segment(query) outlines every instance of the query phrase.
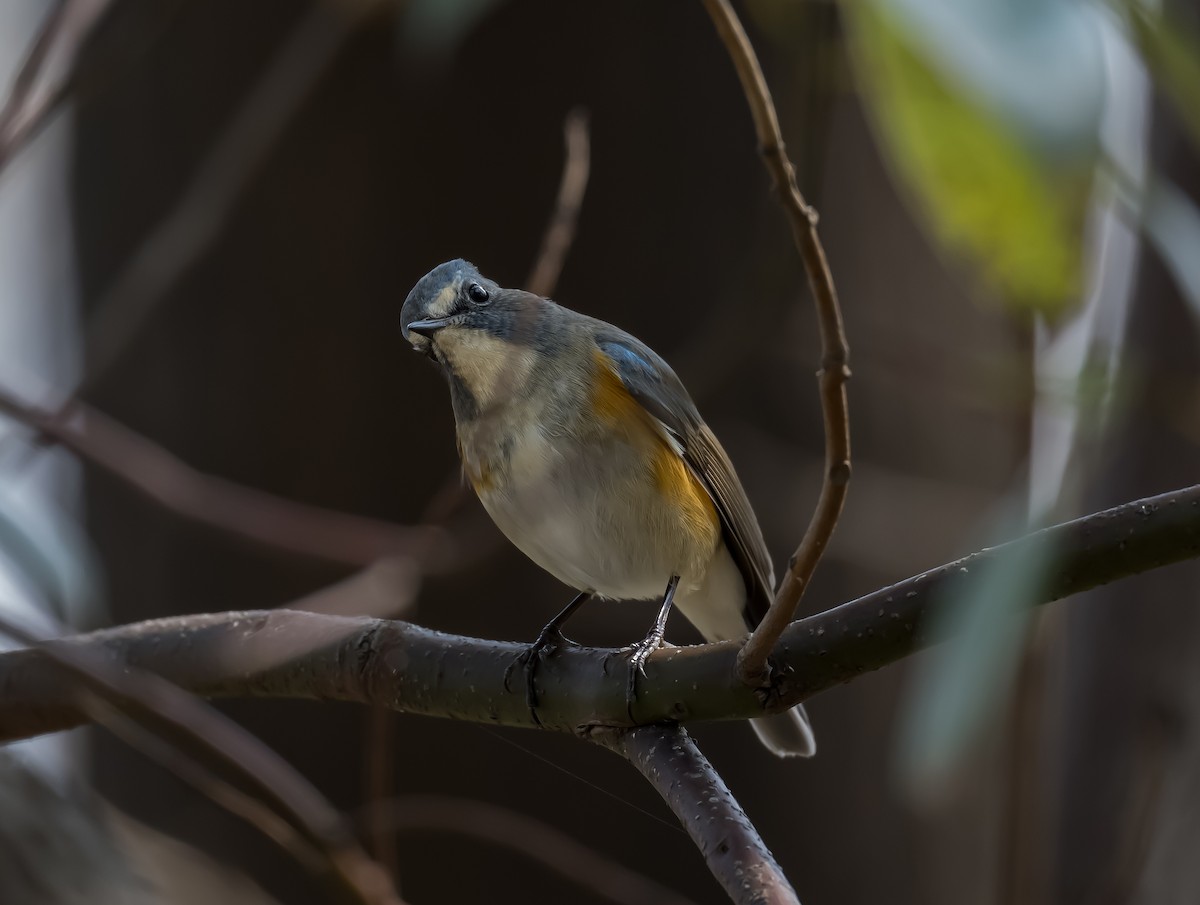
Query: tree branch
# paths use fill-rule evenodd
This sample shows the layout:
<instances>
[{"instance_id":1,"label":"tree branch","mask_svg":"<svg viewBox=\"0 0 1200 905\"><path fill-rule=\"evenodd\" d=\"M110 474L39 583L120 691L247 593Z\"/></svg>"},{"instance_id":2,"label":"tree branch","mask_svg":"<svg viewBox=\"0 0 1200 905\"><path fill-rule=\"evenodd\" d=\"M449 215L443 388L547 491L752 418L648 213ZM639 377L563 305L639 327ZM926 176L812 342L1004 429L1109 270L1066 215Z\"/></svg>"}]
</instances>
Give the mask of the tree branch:
<instances>
[{"instance_id":1,"label":"tree branch","mask_svg":"<svg viewBox=\"0 0 1200 905\"><path fill-rule=\"evenodd\" d=\"M817 231L817 212L807 204L796 184L794 169L787 156L774 104L751 43L728 0L704 0L705 6L732 59L750 108L764 161L786 213L807 272L817 312L822 344L822 362L818 376L825 431L825 476L816 509L779 587L773 604L744 647L738 661L739 672L750 685L762 685L768 677L767 660L786 626L793 620L801 598L834 531L844 503L851 472L849 418L845 384L849 377L849 351L834 283Z\"/></svg>"},{"instance_id":2,"label":"tree branch","mask_svg":"<svg viewBox=\"0 0 1200 905\"><path fill-rule=\"evenodd\" d=\"M568 253L573 243L580 211L589 178L590 164L590 144L587 111L576 107L569 112L564 122L565 159L558 192L552 214L544 232L540 249L524 287L528 292L547 297L553 293Z\"/></svg>"},{"instance_id":3,"label":"tree branch","mask_svg":"<svg viewBox=\"0 0 1200 905\"><path fill-rule=\"evenodd\" d=\"M111 0L59 0L48 13L14 80L8 97L0 114L0 171L47 122L66 97L77 77L75 61L79 48L90 33L93 26L110 5Z\"/></svg>"},{"instance_id":4,"label":"tree branch","mask_svg":"<svg viewBox=\"0 0 1200 905\"><path fill-rule=\"evenodd\" d=\"M595 741L626 758L648 779L679 819L704 857L708 867L736 905L799 905L798 898L754 827L719 775L680 726L647 726L630 730L597 732L592 735Z\"/></svg>"},{"instance_id":5,"label":"tree branch","mask_svg":"<svg viewBox=\"0 0 1200 905\"><path fill-rule=\"evenodd\" d=\"M632 714L627 711L624 673L610 668L611 651L566 645L538 669L540 726L584 735L595 728L693 720L740 719L781 711L817 693L894 662L941 640L929 630L980 571L1022 568L1031 548L1051 544L1057 556L1031 606L1050 602L1120 578L1200 556L1200 484L1186 489L1135 501L987 549L788 626L776 651L777 671L766 694L743 683L735 671L739 642L667 648L651 654ZM154 620L83 635L59 643L95 649L112 661L158 674L179 686L210 697L296 697L377 703L400 711L522 727L535 726L522 694L505 691L504 672L526 645L452 636L400 622L275 610L210 614ZM61 670L35 650L0 653L0 742L68 728L88 720Z\"/></svg>"},{"instance_id":6,"label":"tree branch","mask_svg":"<svg viewBox=\"0 0 1200 905\"><path fill-rule=\"evenodd\" d=\"M449 541L444 531L431 527L409 527L296 502L197 471L162 447L80 402L72 407L79 418L65 422L54 413L34 408L0 387L0 412L22 423L118 479L161 506L187 518L267 547L350 565L367 565L382 557L399 554L423 560L431 572L450 564Z\"/></svg>"}]
</instances>

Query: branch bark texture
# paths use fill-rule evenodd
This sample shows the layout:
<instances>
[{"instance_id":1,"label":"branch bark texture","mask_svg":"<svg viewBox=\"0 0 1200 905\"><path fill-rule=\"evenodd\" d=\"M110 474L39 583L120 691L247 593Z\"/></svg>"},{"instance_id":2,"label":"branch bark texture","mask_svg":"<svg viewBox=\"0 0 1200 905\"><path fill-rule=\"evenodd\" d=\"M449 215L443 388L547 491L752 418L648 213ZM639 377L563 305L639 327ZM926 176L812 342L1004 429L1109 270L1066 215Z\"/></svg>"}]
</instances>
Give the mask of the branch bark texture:
<instances>
[{"instance_id":1,"label":"branch bark texture","mask_svg":"<svg viewBox=\"0 0 1200 905\"><path fill-rule=\"evenodd\" d=\"M701 852L712 873L736 905L800 905L796 894L756 830L719 775L680 726L649 726L630 730L596 733L594 740L628 759L652 784L675 814Z\"/></svg>"},{"instance_id":2,"label":"branch bark texture","mask_svg":"<svg viewBox=\"0 0 1200 905\"><path fill-rule=\"evenodd\" d=\"M1120 578L1200 556L1200 484L1189 488L1132 502L987 549L790 625L775 650L772 686L766 696L742 682L735 667L740 642L668 648L651 655L632 715L626 711L624 671L611 668L612 651L564 645L538 669L540 725L562 731L587 733L595 728L705 719L740 719L783 710L817 693L894 662L940 640L931 630L940 609L951 606L979 571L1022 568L1031 548L1048 543L1058 552L1046 582L1029 605L1047 603ZM400 711L530 728L536 726L521 694L504 690L504 671L526 645L447 635L402 622L277 610L210 614L154 620L83 635L56 643L94 648L111 661L154 672L195 693L213 697L296 697L377 703ZM88 721L71 678L37 650L0 653L0 742L68 728Z\"/></svg>"}]
</instances>

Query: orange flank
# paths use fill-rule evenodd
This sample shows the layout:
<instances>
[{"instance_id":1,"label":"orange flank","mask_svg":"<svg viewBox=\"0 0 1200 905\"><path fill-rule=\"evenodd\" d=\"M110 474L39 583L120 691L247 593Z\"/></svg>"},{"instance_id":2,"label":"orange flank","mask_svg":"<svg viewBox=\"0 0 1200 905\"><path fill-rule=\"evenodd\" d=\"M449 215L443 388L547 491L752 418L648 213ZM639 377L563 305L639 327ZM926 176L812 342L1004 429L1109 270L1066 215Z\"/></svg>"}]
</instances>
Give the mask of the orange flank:
<instances>
[{"instance_id":1,"label":"orange flank","mask_svg":"<svg viewBox=\"0 0 1200 905\"><path fill-rule=\"evenodd\" d=\"M594 353L596 372L591 395L591 403L595 417L615 427L627 429L632 420L643 424L646 417L643 409L628 391L618 375L615 363L598 348Z\"/></svg>"},{"instance_id":2,"label":"orange flank","mask_svg":"<svg viewBox=\"0 0 1200 905\"><path fill-rule=\"evenodd\" d=\"M648 452L653 457L651 463L656 487L681 513L683 529L707 539L719 530L719 516L707 491L680 456L660 433L660 427L627 390L610 358L598 350L595 354L597 369L591 400L596 417L625 432L634 440L643 439L652 447Z\"/></svg>"},{"instance_id":3,"label":"orange flank","mask_svg":"<svg viewBox=\"0 0 1200 905\"><path fill-rule=\"evenodd\" d=\"M654 457L654 478L659 491L679 509L685 529L699 537L709 538L719 530L719 516L708 492L679 455L664 442Z\"/></svg>"}]
</instances>

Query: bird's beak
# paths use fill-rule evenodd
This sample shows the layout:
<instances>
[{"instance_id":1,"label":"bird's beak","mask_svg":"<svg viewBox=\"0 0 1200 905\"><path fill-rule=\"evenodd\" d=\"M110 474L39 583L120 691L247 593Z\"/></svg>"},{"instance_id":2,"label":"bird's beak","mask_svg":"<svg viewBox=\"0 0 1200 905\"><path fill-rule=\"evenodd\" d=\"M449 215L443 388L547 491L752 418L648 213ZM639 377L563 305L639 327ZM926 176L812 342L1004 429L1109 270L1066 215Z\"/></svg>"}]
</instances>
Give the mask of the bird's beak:
<instances>
[{"instance_id":1,"label":"bird's beak","mask_svg":"<svg viewBox=\"0 0 1200 905\"><path fill-rule=\"evenodd\" d=\"M410 322L405 328L405 334L414 333L427 337L437 330L448 325L451 321L451 318L436 318Z\"/></svg>"}]
</instances>

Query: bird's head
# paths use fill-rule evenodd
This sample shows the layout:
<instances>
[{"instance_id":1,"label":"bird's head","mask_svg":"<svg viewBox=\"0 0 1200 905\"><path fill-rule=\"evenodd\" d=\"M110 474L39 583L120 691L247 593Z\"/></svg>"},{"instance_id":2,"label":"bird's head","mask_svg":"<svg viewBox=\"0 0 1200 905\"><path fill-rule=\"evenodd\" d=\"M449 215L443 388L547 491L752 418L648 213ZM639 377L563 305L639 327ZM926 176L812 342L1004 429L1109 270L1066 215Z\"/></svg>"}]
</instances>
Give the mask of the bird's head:
<instances>
[{"instance_id":1,"label":"bird's head","mask_svg":"<svg viewBox=\"0 0 1200 905\"><path fill-rule=\"evenodd\" d=\"M472 264L460 258L439 265L419 280L405 300L399 319L404 336L414 348L435 360L446 372L454 389L467 392L478 407L507 396L524 383L536 359L535 338L544 314L554 305L546 300L522 290L505 289L482 275Z\"/></svg>"}]
</instances>

